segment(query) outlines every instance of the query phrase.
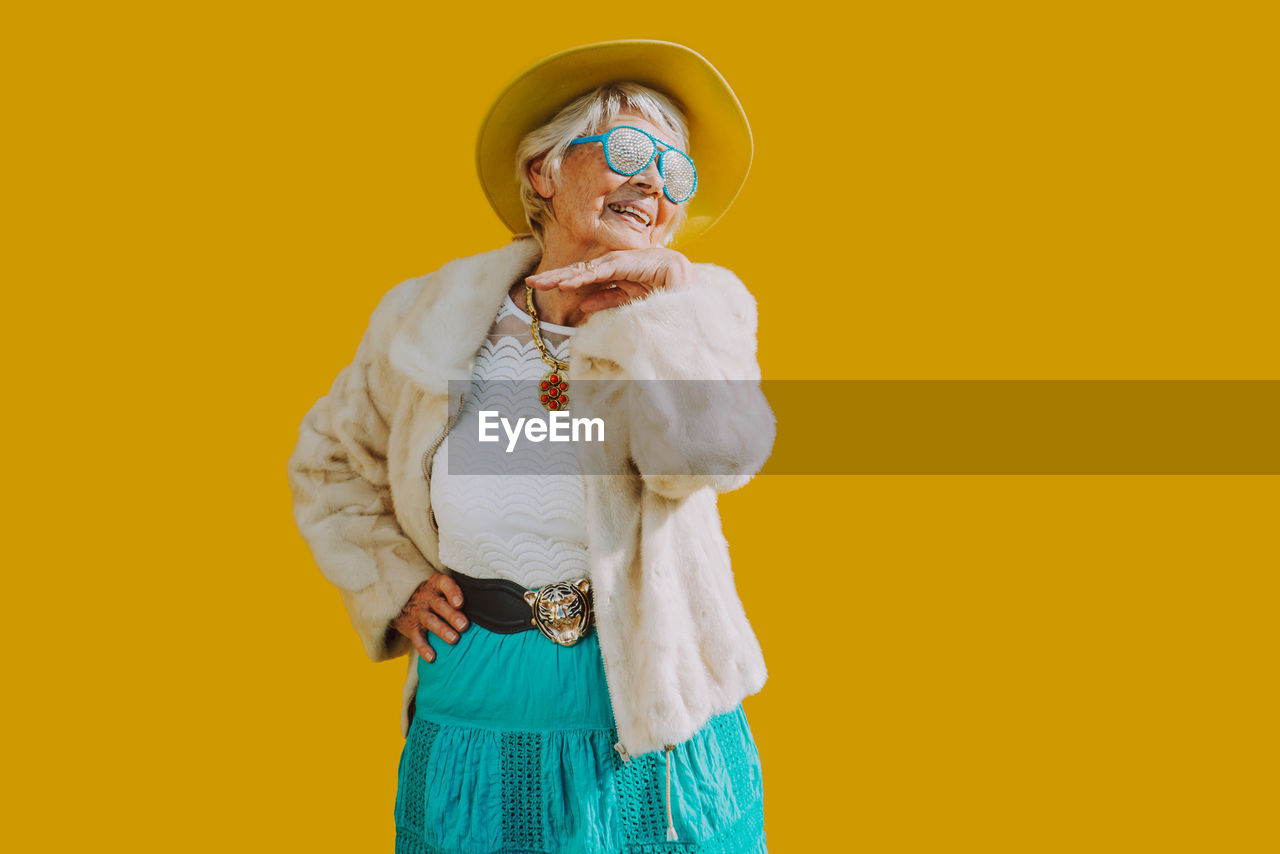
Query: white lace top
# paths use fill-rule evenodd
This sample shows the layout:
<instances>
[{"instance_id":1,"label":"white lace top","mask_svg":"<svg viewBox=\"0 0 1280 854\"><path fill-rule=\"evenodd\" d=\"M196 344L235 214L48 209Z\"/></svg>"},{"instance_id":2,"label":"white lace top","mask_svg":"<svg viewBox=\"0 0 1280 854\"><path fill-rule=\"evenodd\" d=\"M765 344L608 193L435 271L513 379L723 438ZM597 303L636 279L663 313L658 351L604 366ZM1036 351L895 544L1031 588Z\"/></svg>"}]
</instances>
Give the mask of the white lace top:
<instances>
[{"instance_id":1,"label":"white lace top","mask_svg":"<svg viewBox=\"0 0 1280 854\"><path fill-rule=\"evenodd\" d=\"M479 410L498 410L513 423L518 416L547 418L547 412L538 399L538 382L548 369L532 339L529 315L507 297L475 360L471 386L456 422L432 461L431 502L438 526L440 559L446 566L475 577L508 579L532 589L556 581L588 577L585 519L585 481L581 474L545 474L548 457L555 456L555 471L576 470L576 463L564 462L573 455L570 443L538 443L532 456L523 449L511 474L449 474L450 439L457 435L475 436L479 429ZM542 339L554 357L567 362L572 328L540 322ZM500 442L507 443L506 435L499 429ZM495 383L491 380L518 381Z\"/></svg>"}]
</instances>

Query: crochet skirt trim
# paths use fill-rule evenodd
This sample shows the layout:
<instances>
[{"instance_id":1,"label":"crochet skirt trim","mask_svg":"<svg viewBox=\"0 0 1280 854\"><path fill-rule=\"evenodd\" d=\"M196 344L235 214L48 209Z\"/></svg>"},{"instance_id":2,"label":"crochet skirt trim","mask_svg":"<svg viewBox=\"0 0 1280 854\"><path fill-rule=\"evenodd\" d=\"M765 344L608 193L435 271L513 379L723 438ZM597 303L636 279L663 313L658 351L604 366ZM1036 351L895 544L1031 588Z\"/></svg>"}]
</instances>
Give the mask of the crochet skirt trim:
<instances>
[{"instance_id":1,"label":"crochet skirt trim","mask_svg":"<svg viewBox=\"0 0 1280 854\"><path fill-rule=\"evenodd\" d=\"M560 647L533 631L501 636L471 625L456 645L436 644L436 663L421 662L416 712L400 759L395 814L396 854L767 854L763 822L763 790L759 756L742 706L715 717L689 739L671 749L623 758L613 749L617 737L594 633L572 647ZM667 842L668 804L677 839Z\"/></svg>"}]
</instances>

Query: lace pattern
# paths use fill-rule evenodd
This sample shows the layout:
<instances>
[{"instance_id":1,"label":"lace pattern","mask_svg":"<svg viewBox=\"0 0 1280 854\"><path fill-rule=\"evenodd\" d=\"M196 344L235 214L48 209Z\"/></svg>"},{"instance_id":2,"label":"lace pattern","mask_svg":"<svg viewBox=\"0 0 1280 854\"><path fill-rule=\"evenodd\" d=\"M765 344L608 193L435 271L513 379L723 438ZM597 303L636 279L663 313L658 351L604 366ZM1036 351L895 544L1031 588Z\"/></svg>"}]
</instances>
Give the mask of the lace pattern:
<instances>
[{"instance_id":1,"label":"lace pattern","mask_svg":"<svg viewBox=\"0 0 1280 854\"><path fill-rule=\"evenodd\" d=\"M699 765L709 777L706 786L722 787L715 824L721 829L711 838L696 838L688 829L704 825L692 801L682 800L675 805L678 824L686 830L678 841L667 841L664 790L666 755L660 751L633 757L628 763L607 747L617 736L611 729L596 741L610 755L594 760L609 771L619 827L595 837L606 847L590 849L594 854L767 854L758 755L740 710L711 718L701 736L675 747L673 761L677 767ZM422 784L427 772L453 763L443 758L432 764L431 756L442 730L465 733L468 729L415 718L402 755L396 809L396 854L587 854L579 850L565 851L561 839L548 838L544 781L562 780L563 769L545 767L544 733L532 731L505 731L500 733L501 815L489 818L501 822L501 830L492 837L493 850L447 851L431 840L439 840L439 828L422 828L424 796L430 787ZM451 804L442 812L449 821L466 822L482 818L467 815L463 804ZM462 766L436 772L466 774ZM689 799L695 795L693 787L683 794Z\"/></svg>"},{"instance_id":2,"label":"lace pattern","mask_svg":"<svg viewBox=\"0 0 1280 854\"><path fill-rule=\"evenodd\" d=\"M502 810L503 838L505 847L514 850L543 850L543 830L541 818L542 791L541 784L541 734L534 732L514 732L503 733L501 741L502 755Z\"/></svg>"},{"instance_id":3,"label":"lace pattern","mask_svg":"<svg viewBox=\"0 0 1280 854\"><path fill-rule=\"evenodd\" d=\"M401 784L398 788L395 809L397 829L397 852L400 848L399 838L402 834L408 837L421 837L424 832L424 810L427 779L427 764L432 752L432 745L440 729L439 725L429 721L416 721L411 734L413 749L406 748L401 755L398 774Z\"/></svg>"},{"instance_id":4,"label":"lace pattern","mask_svg":"<svg viewBox=\"0 0 1280 854\"><path fill-rule=\"evenodd\" d=\"M585 482L581 475L537 473L552 468L573 470L572 449L568 445L547 443L537 446L532 454L518 456L521 466L507 475L450 474L450 437L477 433L480 410L497 410L509 418L547 415L537 398L537 382L548 369L532 338L529 316L507 298L476 357L471 388L455 426L432 461L432 505L440 531L440 554L443 564L475 577L508 579L529 588L588 576L585 521ZM542 323L542 339L554 357L568 361L572 328Z\"/></svg>"}]
</instances>

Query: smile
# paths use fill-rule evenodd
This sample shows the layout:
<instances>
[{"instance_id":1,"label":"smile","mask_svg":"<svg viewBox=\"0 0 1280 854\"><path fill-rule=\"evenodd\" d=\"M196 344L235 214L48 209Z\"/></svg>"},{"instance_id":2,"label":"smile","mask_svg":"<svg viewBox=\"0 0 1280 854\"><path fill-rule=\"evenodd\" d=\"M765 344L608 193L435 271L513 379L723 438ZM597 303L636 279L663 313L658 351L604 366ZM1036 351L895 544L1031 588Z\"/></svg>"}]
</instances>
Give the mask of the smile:
<instances>
[{"instance_id":1,"label":"smile","mask_svg":"<svg viewBox=\"0 0 1280 854\"><path fill-rule=\"evenodd\" d=\"M642 210L631 205L613 203L608 205L609 209L623 216L629 216L644 226L648 226L651 221L650 216Z\"/></svg>"}]
</instances>

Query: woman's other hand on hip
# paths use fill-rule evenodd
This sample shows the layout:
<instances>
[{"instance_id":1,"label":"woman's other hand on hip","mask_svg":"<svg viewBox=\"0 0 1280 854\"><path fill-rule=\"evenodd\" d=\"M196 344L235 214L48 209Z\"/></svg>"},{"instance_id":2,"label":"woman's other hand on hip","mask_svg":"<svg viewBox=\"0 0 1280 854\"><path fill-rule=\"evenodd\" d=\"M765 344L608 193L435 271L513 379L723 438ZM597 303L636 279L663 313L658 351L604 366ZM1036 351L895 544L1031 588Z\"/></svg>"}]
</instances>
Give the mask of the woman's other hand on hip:
<instances>
[{"instance_id":1,"label":"woman's other hand on hip","mask_svg":"<svg viewBox=\"0 0 1280 854\"><path fill-rule=\"evenodd\" d=\"M459 633L467 627L468 621L459 609L463 604L463 594L454 580L445 574L437 573L420 584L403 608L401 613L392 623L393 627L408 639L422 658L429 662L434 661L435 654L427 639L426 630L451 644L456 643L459 638Z\"/></svg>"}]
</instances>

